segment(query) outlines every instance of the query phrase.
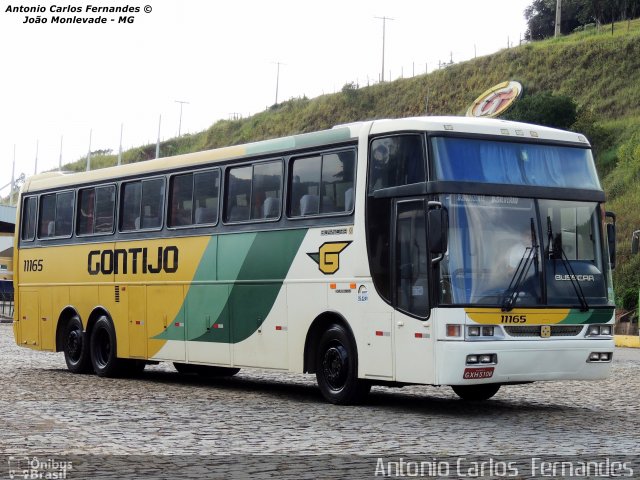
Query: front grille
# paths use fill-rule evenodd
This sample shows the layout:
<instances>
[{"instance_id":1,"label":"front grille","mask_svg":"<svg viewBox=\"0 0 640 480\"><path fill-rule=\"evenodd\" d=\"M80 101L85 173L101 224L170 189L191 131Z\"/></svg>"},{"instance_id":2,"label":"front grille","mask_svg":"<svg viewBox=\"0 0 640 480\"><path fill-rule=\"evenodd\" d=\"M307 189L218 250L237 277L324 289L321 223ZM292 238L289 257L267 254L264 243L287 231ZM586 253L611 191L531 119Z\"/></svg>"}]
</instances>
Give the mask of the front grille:
<instances>
[{"instance_id":1,"label":"front grille","mask_svg":"<svg viewBox=\"0 0 640 480\"><path fill-rule=\"evenodd\" d=\"M513 337L541 337L541 326L504 326L505 330L507 334ZM570 337L579 335L583 328L583 326L577 325L554 325L550 327L551 329L551 337Z\"/></svg>"}]
</instances>

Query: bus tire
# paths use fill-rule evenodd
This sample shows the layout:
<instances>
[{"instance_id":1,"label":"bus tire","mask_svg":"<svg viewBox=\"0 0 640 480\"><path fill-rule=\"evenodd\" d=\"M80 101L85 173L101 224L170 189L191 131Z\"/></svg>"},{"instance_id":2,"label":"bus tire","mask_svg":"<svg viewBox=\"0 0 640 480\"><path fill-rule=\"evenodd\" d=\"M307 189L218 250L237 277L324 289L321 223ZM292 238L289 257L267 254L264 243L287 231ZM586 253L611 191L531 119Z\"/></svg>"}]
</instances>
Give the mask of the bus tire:
<instances>
[{"instance_id":1,"label":"bus tire","mask_svg":"<svg viewBox=\"0 0 640 480\"><path fill-rule=\"evenodd\" d=\"M91 359L94 371L99 377L114 377L121 373L121 368L122 364L116 355L116 336L114 328L109 319L105 316L101 316L95 323L91 335L90 343L91 351Z\"/></svg>"},{"instance_id":2,"label":"bus tire","mask_svg":"<svg viewBox=\"0 0 640 480\"><path fill-rule=\"evenodd\" d=\"M452 386L453 391L462 399L466 401L484 401L494 396L499 391L501 384L478 384L476 385L458 385Z\"/></svg>"},{"instance_id":3,"label":"bus tire","mask_svg":"<svg viewBox=\"0 0 640 480\"><path fill-rule=\"evenodd\" d=\"M77 374L91 373L93 370L90 356L89 339L83 330L81 321L79 316L75 315L69 319L64 328L63 339L63 348L65 360L68 370Z\"/></svg>"},{"instance_id":4,"label":"bus tire","mask_svg":"<svg viewBox=\"0 0 640 480\"><path fill-rule=\"evenodd\" d=\"M357 378L358 366L356 349L352 337L342 325L332 324L320 337L316 354L316 372L317 382L321 392L325 399L334 404L344 405L361 403L365 399L371 388L371 383Z\"/></svg>"}]
</instances>

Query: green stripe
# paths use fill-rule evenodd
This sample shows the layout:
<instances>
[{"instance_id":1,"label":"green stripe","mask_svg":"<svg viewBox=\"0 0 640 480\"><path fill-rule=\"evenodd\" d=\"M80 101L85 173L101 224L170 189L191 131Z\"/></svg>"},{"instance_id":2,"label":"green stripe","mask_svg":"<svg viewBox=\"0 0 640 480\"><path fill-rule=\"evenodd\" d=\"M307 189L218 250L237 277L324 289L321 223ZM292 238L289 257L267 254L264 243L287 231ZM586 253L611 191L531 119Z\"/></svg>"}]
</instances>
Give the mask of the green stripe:
<instances>
[{"instance_id":1,"label":"green stripe","mask_svg":"<svg viewBox=\"0 0 640 480\"><path fill-rule=\"evenodd\" d=\"M610 321L614 313L614 309L610 308L605 308L601 309L593 309L583 312L577 309L571 309L566 318L558 323L563 324L587 324L606 323Z\"/></svg>"},{"instance_id":2,"label":"green stripe","mask_svg":"<svg viewBox=\"0 0 640 480\"><path fill-rule=\"evenodd\" d=\"M260 326L269 314L307 231L306 229L234 234L212 238L207 247L194 277L195 284L190 287L177 318L184 314L187 340L237 343L251 336ZM166 331L153 338L182 341L183 329L174 326L175 320ZM212 282L217 280L225 283L202 283L198 282ZM222 325L222 328L213 328L214 324Z\"/></svg>"}]
</instances>

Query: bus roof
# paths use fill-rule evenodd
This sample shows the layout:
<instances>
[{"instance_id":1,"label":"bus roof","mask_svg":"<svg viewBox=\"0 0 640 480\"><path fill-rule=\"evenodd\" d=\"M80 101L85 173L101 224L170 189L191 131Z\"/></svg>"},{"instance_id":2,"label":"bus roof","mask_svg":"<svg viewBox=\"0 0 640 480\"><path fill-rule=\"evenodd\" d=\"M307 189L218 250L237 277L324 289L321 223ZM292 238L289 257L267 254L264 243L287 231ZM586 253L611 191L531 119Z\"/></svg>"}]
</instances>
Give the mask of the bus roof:
<instances>
[{"instance_id":1,"label":"bus roof","mask_svg":"<svg viewBox=\"0 0 640 480\"><path fill-rule=\"evenodd\" d=\"M329 130L290 136L250 143L156 159L84 172L73 173L65 172L48 172L29 177L22 188L23 193L84 184L112 181L145 173L162 172L172 169L185 168L241 158L252 155L267 155L295 149L301 149L356 140L363 129L368 129L368 134L381 134L387 132L406 131L453 132L459 133L478 134L529 139L581 143L588 147L589 143L584 136L576 133L540 126L504 120L448 116L441 117L418 117L357 122L336 126Z\"/></svg>"}]
</instances>

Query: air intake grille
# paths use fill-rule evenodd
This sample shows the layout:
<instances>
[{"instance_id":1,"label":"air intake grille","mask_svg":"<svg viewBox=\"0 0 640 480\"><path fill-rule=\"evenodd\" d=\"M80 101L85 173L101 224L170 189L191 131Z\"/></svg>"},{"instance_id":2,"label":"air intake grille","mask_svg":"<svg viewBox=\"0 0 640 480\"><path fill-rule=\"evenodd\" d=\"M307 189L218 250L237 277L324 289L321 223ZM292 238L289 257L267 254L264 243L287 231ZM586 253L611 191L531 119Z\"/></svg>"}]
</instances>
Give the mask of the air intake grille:
<instances>
[{"instance_id":1,"label":"air intake grille","mask_svg":"<svg viewBox=\"0 0 640 480\"><path fill-rule=\"evenodd\" d=\"M513 337L541 337L541 326L504 326L505 330L507 334ZM553 325L551 328L551 337L570 337L579 335L583 328L583 326L577 325Z\"/></svg>"},{"instance_id":2,"label":"air intake grille","mask_svg":"<svg viewBox=\"0 0 640 480\"><path fill-rule=\"evenodd\" d=\"M119 286L115 286L115 302L118 303L120 302L120 288Z\"/></svg>"}]
</instances>

